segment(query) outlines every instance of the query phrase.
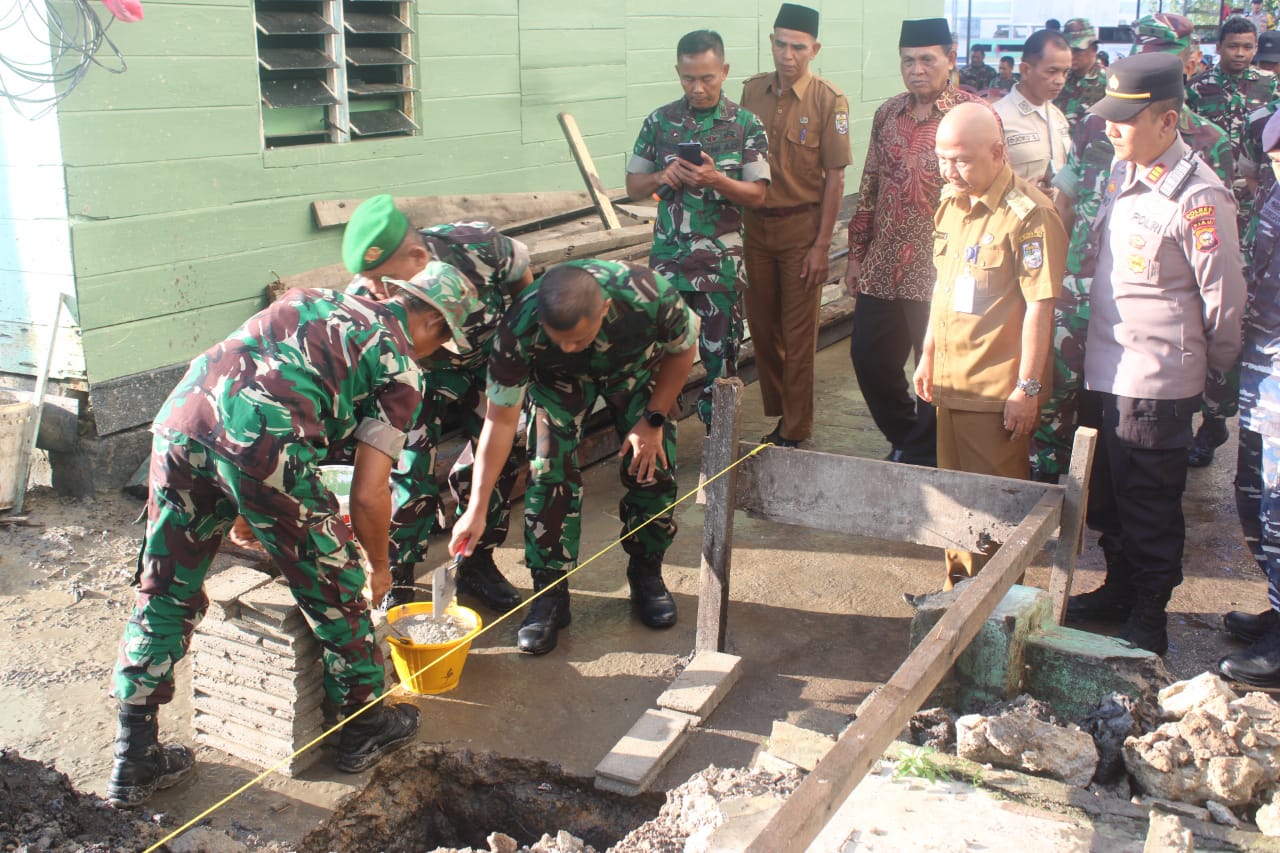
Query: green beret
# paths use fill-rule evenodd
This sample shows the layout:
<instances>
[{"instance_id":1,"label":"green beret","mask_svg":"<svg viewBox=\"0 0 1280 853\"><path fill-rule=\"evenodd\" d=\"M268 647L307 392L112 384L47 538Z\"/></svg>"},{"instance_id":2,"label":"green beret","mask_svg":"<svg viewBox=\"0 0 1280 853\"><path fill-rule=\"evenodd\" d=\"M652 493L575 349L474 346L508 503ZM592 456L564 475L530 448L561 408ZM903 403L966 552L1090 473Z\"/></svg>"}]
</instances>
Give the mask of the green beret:
<instances>
[{"instance_id":1,"label":"green beret","mask_svg":"<svg viewBox=\"0 0 1280 853\"><path fill-rule=\"evenodd\" d=\"M347 269L355 275L378 266L389 258L401 244L409 227L408 218L397 209L391 195L383 194L368 199L357 207L346 227L343 238L342 259Z\"/></svg>"}]
</instances>

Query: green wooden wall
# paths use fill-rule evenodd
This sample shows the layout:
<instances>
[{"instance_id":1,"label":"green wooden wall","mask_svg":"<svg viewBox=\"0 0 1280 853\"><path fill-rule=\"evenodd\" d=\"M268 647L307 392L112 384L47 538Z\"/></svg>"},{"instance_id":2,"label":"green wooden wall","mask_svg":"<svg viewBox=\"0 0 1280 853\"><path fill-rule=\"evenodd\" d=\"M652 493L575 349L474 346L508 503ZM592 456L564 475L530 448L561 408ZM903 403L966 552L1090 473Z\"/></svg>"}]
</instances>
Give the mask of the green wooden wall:
<instances>
[{"instance_id":1,"label":"green wooden wall","mask_svg":"<svg viewBox=\"0 0 1280 853\"><path fill-rule=\"evenodd\" d=\"M336 262L341 233L315 231L308 211L311 200L392 192L397 195L573 189L581 184L556 122L556 112L568 109L578 119L606 185L622 186L625 160L644 114L680 94L673 70L675 41L686 31L709 26L724 35L733 78L726 90L736 100L743 77L772 67L766 40L778 4L773 0L652 0L420 0L415 22L421 136L265 151L261 143L253 13L251 0L148 0L143 23L114 25L110 31L129 64L125 75L92 72L59 107L79 311L89 381L98 383L185 361L220 339L263 304L263 287L272 279ZM895 48L901 18L939 14L940 0L907 0L887 10L861 0L826 0L817 72L834 80L851 97L855 166L847 175L848 191L855 191L870 117L879 100L901 89Z\"/></svg>"}]
</instances>

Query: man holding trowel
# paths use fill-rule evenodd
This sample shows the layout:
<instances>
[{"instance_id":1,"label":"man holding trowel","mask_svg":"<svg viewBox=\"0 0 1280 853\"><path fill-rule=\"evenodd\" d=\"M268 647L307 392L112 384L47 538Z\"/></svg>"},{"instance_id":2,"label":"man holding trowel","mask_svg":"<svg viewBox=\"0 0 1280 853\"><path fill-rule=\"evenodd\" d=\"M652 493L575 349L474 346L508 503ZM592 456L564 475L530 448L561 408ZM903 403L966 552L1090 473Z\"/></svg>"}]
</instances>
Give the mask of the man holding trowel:
<instances>
[{"instance_id":1,"label":"man holding trowel","mask_svg":"<svg viewBox=\"0 0 1280 853\"><path fill-rule=\"evenodd\" d=\"M462 321L480 308L474 289L453 267L433 261L413 281L394 283L383 303L332 291L292 290L194 361L154 420L146 531L138 565L138 599L121 641L111 694L119 700L119 725L107 798L118 806L135 806L189 774L195 762L187 747L158 744L157 709L174 697L173 673L209 603L203 587L208 568L238 514L246 518L280 570L323 650L325 697L347 719L384 692L384 668L362 592L365 576L352 534L365 551L373 601L380 602L391 586L388 551L392 504L389 479L395 460L406 447L420 451L427 433L415 429L430 383L419 363L444 345L470 352ZM379 705L350 719L341 730L336 763L339 770L361 772L416 734L418 710L403 705ZM349 526L339 517L337 500L320 481L319 463L331 450L355 445Z\"/></svg>"}]
</instances>

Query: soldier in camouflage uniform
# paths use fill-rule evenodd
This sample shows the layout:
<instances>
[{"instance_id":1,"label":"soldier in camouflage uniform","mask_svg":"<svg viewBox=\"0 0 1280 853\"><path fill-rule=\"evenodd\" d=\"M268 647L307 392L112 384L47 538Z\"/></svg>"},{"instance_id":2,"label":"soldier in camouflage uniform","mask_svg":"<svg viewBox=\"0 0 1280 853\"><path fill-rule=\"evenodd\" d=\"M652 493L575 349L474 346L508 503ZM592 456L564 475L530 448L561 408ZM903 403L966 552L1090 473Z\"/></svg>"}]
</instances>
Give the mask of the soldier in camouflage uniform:
<instances>
[{"instance_id":1,"label":"soldier in camouflage uniform","mask_svg":"<svg viewBox=\"0 0 1280 853\"><path fill-rule=\"evenodd\" d=\"M643 624L657 629L675 624L676 606L661 577L662 559L677 530L671 505L676 500L674 423L665 418L682 388L696 353L699 319L664 277L639 264L586 260L556 265L526 291L500 324L490 359L486 422L480 439L471 504L455 524L450 551L464 554L484 529L481 509L516 430L521 399L526 389L535 413L529 434L530 473L525 499L525 557L537 590L556 587L535 599L518 632L518 649L528 654L543 654L555 648L558 630L570 622L568 586L558 582L576 563L580 546L582 483L576 453L583 421L602 400L622 441L621 480L627 491L619 506L625 542L632 602Z\"/></svg>"},{"instance_id":2,"label":"soldier in camouflage uniform","mask_svg":"<svg viewBox=\"0 0 1280 853\"><path fill-rule=\"evenodd\" d=\"M1072 49L1072 66L1062 90L1054 102L1062 111L1073 129L1084 119L1088 107L1100 100L1105 95L1107 78L1105 69L1098 60L1098 36L1096 28L1085 18L1072 18L1065 23L1062 31Z\"/></svg>"},{"instance_id":3,"label":"soldier in camouflage uniform","mask_svg":"<svg viewBox=\"0 0 1280 853\"><path fill-rule=\"evenodd\" d=\"M383 694L383 663L361 590L365 580L351 528L370 562L369 584L375 603L389 590L389 471L403 447L423 441L423 433L412 434L427 387L417 362L447 342L468 349L458 322L475 308L474 290L451 268L435 262L388 301L380 303L331 291L292 290L194 361L155 419L146 530L139 558L137 601L121 642L111 693L121 704L109 798L118 805L135 806L187 774L194 764L189 749L157 744L157 707L173 699L173 667L186 654L192 633L209 604L202 587L209 566L237 515L244 515L279 568L322 648L327 701L347 715ZM336 766L351 772L363 771L392 747L411 739L417 730L417 709L409 705L379 706L349 722L342 731ZM332 448L356 444L350 526L339 517L337 500L320 481L319 464Z\"/></svg>"},{"instance_id":4,"label":"soldier in camouflage uniform","mask_svg":"<svg viewBox=\"0 0 1280 853\"><path fill-rule=\"evenodd\" d=\"M722 95L722 86L729 72L720 35L705 29L687 34L678 42L676 69L686 96L649 114L638 136L627 169L627 191L634 198L646 198L657 192L660 197L649 266L669 279L702 322L698 350L706 376L696 409L709 433L711 417L711 390L716 378L736 376L738 355L743 335L742 288L746 286L743 262L743 206L757 206L763 202L770 174L764 125L751 113ZM702 162L695 165L678 156L678 143L700 142Z\"/></svg>"},{"instance_id":5,"label":"soldier in camouflage uniform","mask_svg":"<svg viewBox=\"0 0 1280 853\"><path fill-rule=\"evenodd\" d=\"M1089 291L1092 278L1091 253L1088 243L1090 230L1095 221L1115 152L1103 118L1090 115L1073 131L1073 144L1065 167L1055 178L1054 184L1070 207L1064 219L1070 231L1064 286L1056 308L1053 356L1055 371L1052 391L1041 412L1041 425L1033 437L1031 448L1032 477L1043 482L1056 482L1069 466L1071 447L1077 422L1077 398L1080 386L1089 313ZM1206 161L1226 183L1234 172L1230 139L1223 130L1184 106L1178 127L1181 138ZM1165 13L1144 17L1134 24L1136 52L1168 52L1178 54L1187 65L1192 61L1189 38L1193 23L1184 16Z\"/></svg>"},{"instance_id":6,"label":"soldier in camouflage uniform","mask_svg":"<svg viewBox=\"0 0 1280 853\"><path fill-rule=\"evenodd\" d=\"M435 531L441 510L434 463L446 412L455 412L463 437L474 445L483 424L483 396L488 354L498 322L520 292L532 281L527 247L484 222L458 222L414 230L388 194L368 199L355 210L344 234L343 257L348 270L357 275L347 292L379 298L384 292L382 278L409 280L434 259L452 266L468 279L479 294L479 307L464 325L472 349L463 356L444 347L425 363L428 391L419 428L426 431L425 442L402 453L393 472L392 566L393 588L385 604L389 607L415 600L415 566L426 559L429 536ZM504 542L509 528L510 494L526 459L523 446L513 448L492 497L486 534L473 554L459 566L458 587L496 612L505 612L520 604L520 593L499 573L492 551ZM468 500L473 472L469 453L464 452L450 471L448 481L460 509Z\"/></svg>"},{"instance_id":7,"label":"soldier in camouflage uniform","mask_svg":"<svg viewBox=\"0 0 1280 853\"><path fill-rule=\"evenodd\" d=\"M986 64L985 59L987 47L984 43L971 46L968 64L959 71L959 85L970 87L975 92L980 92L994 85L998 74L997 70Z\"/></svg>"},{"instance_id":8,"label":"soldier in camouflage uniform","mask_svg":"<svg viewBox=\"0 0 1280 853\"><path fill-rule=\"evenodd\" d=\"M1244 320L1244 343L1240 362L1239 393L1240 431L1236 486L1237 509L1247 544L1268 582L1268 608L1257 615L1235 610L1224 615L1224 626L1232 635L1250 644L1249 648L1224 657L1217 666L1223 676L1252 685L1272 688L1280 686L1280 251L1280 188L1274 179L1258 197L1258 226L1254 252L1254 262L1248 276L1249 298ZM1273 115L1267 120L1259 145L1274 170L1280 170L1280 115Z\"/></svg>"}]
</instances>

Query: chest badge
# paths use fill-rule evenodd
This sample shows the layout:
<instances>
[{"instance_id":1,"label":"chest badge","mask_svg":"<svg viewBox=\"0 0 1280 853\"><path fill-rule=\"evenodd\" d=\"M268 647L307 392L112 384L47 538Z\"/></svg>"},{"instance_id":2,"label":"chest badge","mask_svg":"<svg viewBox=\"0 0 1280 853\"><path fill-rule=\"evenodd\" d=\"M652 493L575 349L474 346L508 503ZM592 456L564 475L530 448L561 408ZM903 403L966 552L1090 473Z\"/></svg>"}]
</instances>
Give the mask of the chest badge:
<instances>
[{"instance_id":1,"label":"chest badge","mask_svg":"<svg viewBox=\"0 0 1280 853\"><path fill-rule=\"evenodd\" d=\"M1134 254L1129 257L1128 264L1129 270L1134 273L1142 273L1146 271L1147 267L1147 260L1142 255Z\"/></svg>"},{"instance_id":2,"label":"chest badge","mask_svg":"<svg viewBox=\"0 0 1280 853\"><path fill-rule=\"evenodd\" d=\"M1146 244L1146 240L1139 235L1130 235L1128 242L1130 246L1136 249L1140 249L1144 248Z\"/></svg>"},{"instance_id":3,"label":"chest badge","mask_svg":"<svg viewBox=\"0 0 1280 853\"><path fill-rule=\"evenodd\" d=\"M990 233L984 233L981 238L981 245L991 245L994 241L994 235Z\"/></svg>"}]
</instances>

